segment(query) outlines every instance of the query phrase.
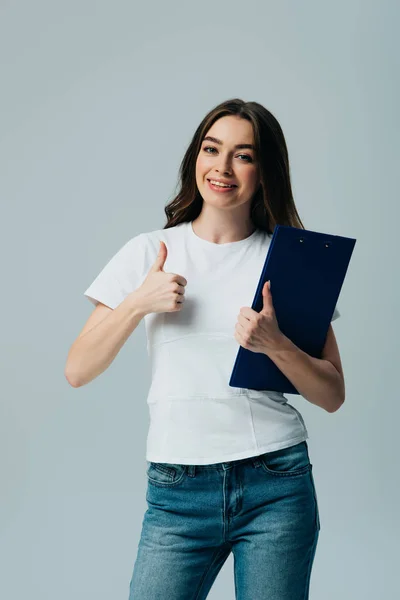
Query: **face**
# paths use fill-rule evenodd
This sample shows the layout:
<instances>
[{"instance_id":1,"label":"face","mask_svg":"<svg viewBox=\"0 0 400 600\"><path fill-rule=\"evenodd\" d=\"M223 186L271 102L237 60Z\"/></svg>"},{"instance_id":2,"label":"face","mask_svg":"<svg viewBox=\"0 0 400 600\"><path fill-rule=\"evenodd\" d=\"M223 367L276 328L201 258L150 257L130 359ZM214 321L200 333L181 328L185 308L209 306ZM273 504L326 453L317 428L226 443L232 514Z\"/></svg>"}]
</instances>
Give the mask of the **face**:
<instances>
[{"instance_id":1,"label":"face","mask_svg":"<svg viewBox=\"0 0 400 600\"><path fill-rule=\"evenodd\" d=\"M249 120L230 115L221 118L214 123L207 133L201 144L201 148L196 161L196 184L204 201L219 208L229 208L250 203L259 185L259 174L255 149L242 146L249 145L254 146L253 128ZM210 184L210 180L221 179L236 186L231 189L218 187L214 190ZM212 136L213 140L207 139Z\"/></svg>"}]
</instances>

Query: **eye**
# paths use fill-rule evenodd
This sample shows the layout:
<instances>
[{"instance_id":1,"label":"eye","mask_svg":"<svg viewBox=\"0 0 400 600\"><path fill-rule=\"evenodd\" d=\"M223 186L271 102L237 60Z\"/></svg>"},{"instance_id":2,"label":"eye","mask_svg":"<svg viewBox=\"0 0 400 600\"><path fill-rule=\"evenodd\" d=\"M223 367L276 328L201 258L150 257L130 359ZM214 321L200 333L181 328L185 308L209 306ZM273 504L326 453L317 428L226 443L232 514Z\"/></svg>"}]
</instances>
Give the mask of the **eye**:
<instances>
[{"instance_id":1,"label":"eye","mask_svg":"<svg viewBox=\"0 0 400 600\"><path fill-rule=\"evenodd\" d=\"M207 146L202 149L205 151L205 152L210 154L211 153L206 151L208 150L218 150L214 147ZM246 157L247 161L252 162L252 157L246 154L239 154L238 156Z\"/></svg>"}]
</instances>

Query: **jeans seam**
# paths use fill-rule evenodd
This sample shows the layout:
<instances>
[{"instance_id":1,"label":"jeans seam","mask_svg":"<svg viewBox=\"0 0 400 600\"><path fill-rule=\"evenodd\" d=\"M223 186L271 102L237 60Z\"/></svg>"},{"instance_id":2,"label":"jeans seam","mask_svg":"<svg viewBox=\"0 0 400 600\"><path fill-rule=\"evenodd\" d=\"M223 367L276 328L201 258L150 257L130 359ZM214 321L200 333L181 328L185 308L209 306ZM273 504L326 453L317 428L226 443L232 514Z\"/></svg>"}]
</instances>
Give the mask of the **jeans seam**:
<instances>
[{"instance_id":1,"label":"jeans seam","mask_svg":"<svg viewBox=\"0 0 400 600\"><path fill-rule=\"evenodd\" d=\"M313 562L316 551L317 544L319 535L319 531L317 529L315 533L315 534L313 547L311 548L310 553L307 576L306 581L304 596L304 600L308 600L309 596L310 581Z\"/></svg>"},{"instance_id":2,"label":"jeans seam","mask_svg":"<svg viewBox=\"0 0 400 600\"><path fill-rule=\"evenodd\" d=\"M201 579L195 595L193 599L194 600L198 600L200 592L208 574L213 566L217 561L220 556L222 557L223 556L225 552L225 548L218 548L216 551L212 560L205 571Z\"/></svg>"},{"instance_id":3,"label":"jeans seam","mask_svg":"<svg viewBox=\"0 0 400 600\"><path fill-rule=\"evenodd\" d=\"M315 528L320 531L320 525L319 510L317 496L316 491L315 484L312 472L312 466L311 464L310 475L311 482L313 494L315 506L315 515L314 520Z\"/></svg>"}]
</instances>

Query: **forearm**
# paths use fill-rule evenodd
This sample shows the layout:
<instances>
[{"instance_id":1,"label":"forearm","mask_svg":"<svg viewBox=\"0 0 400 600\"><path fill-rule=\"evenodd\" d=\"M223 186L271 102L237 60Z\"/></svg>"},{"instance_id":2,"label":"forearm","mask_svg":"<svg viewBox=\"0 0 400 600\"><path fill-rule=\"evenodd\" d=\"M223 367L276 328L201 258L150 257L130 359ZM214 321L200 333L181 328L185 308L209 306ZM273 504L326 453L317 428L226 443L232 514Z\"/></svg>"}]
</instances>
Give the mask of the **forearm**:
<instances>
[{"instance_id":1,"label":"forearm","mask_svg":"<svg viewBox=\"0 0 400 600\"><path fill-rule=\"evenodd\" d=\"M65 373L68 381L74 387L80 387L87 384L102 373L112 362L133 331L135 330L145 313L137 303L135 294L132 293L106 317L86 333L76 339L69 351Z\"/></svg>"},{"instance_id":2,"label":"forearm","mask_svg":"<svg viewBox=\"0 0 400 600\"><path fill-rule=\"evenodd\" d=\"M296 388L302 396L310 402L323 408L328 412L334 412L343 404L345 395L344 386L344 382L340 374L331 362L323 359L314 358L295 345L290 339L283 335L282 338L282 344L274 350L268 350L264 352L277 366Z\"/></svg>"}]
</instances>

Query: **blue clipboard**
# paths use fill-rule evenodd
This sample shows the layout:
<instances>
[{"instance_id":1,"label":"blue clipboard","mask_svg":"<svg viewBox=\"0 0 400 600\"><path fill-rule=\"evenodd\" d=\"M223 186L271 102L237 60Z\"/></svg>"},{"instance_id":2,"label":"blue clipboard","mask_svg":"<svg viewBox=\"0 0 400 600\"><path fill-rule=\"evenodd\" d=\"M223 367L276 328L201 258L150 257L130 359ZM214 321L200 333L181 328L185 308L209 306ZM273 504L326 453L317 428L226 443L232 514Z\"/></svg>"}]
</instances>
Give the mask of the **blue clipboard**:
<instances>
[{"instance_id":1,"label":"blue clipboard","mask_svg":"<svg viewBox=\"0 0 400 600\"><path fill-rule=\"evenodd\" d=\"M331 321L355 245L356 239L276 224L251 308L257 312L261 311L263 304L262 289L266 281L270 280L272 298L279 328L291 341L304 351L314 357L321 358L323 348ZM259 390L267 390L285 393L300 394L296 388L267 355L251 351L240 346L238 350L228 386Z\"/></svg>"}]
</instances>

